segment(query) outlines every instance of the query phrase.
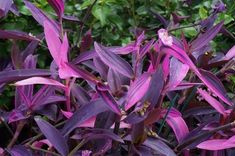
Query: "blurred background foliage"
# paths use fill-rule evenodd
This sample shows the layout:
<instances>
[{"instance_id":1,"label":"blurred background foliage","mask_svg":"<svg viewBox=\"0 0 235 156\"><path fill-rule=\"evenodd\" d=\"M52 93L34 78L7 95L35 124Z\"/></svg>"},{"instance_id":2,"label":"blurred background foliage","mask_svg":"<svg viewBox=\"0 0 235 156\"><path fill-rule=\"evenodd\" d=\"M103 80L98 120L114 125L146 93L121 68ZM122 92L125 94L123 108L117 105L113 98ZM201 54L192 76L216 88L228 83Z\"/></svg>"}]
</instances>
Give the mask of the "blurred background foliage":
<instances>
[{"instance_id":1,"label":"blurred background foliage","mask_svg":"<svg viewBox=\"0 0 235 156\"><path fill-rule=\"evenodd\" d=\"M91 30L93 39L94 40L108 46L113 45L124 45L134 40L135 38L135 33L137 29L146 30L147 38L156 37L156 31L163 27L159 19L154 16L154 12L159 14L169 21L173 21L172 13L185 18L179 22L179 26L186 26L194 24L210 16L212 11L213 0L97 0L91 10L89 11L95 0L66 0L65 14L76 17L84 23L82 31L80 30L81 26L80 22L74 22L63 20L64 28L69 32L69 36L71 47L77 47L73 49L75 55L79 55L79 42L84 34L89 30ZM0 19L0 29L15 30L19 30L36 35L42 33L42 28L33 18L24 4L22 0L14 0L15 3L20 13L20 17L10 13L4 18ZM234 19L235 15L235 5L234 0L223 0L227 7L225 12L219 14L215 24L223 20L227 29L231 34L235 35L235 23ZM218 35L212 42L214 52L225 52L234 45L235 41L234 38ZM51 60L48 51L45 47L45 43L40 43L41 46L37 47L37 52L39 59L38 66L41 68L48 67ZM8 40L0 40L0 60L9 60L12 42ZM182 31L183 31L188 41L192 40L197 34L199 30L197 27L190 27L171 32L178 37L180 37ZM34 4L45 12L45 13L53 18L56 18L55 13L45 0L31 0ZM27 45L29 43L17 41L19 48L23 50ZM230 87L234 88L235 81L235 77L231 77L231 82L234 83Z\"/></svg>"}]
</instances>

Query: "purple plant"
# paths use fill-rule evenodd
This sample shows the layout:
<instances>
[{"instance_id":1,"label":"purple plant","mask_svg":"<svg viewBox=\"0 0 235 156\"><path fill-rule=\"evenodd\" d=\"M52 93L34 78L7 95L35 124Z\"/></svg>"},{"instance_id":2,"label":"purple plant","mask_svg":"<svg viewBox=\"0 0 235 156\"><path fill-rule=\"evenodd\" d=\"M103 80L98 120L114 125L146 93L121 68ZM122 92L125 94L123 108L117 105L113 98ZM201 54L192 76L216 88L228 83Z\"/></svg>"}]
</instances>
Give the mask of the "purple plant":
<instances>
[{"instance_id":1,"label":"purple plant","mask_svg":"<svg viewBox=\"0 0 235 156\"><path fill-rule=\"evenodd\" d=\"M211 17L200 23L201 27L211 25L205 32L200 32L193 41L188 42L184 36L180 39L176 38L171 32L177 29L161 16L157 14L156 17L161 19L166 29L159 29L157 38L146 39L144 31L135 40L123 47L106 47L94 41L94 49L87 51L93 41L90 29L82 39L81 52L76 58L69 59L69 33L63 28L64 0L47 0L58 16L58 21L53 20L29 1L23 0L35 19L44 29L45 40L50 53L53 59L49 69L37 69L37 55L33 52L39 42L43 42L43 36L34 36L18 31L0 30L1 39L25 40L30 42L27 48L21 52L14 48L11 54L11 62L0 73L0 88L11 84L15 87L14 108L8 112L1 109L0 120L10 129L14 131L12 138L7 147L0 148L0 153L4 155L9 154L13 156L26 155L61 155L65 156L80 155L84 156L93 155L185 155L197 154L206 155L210 154L219 155L233 150L235 140L234 136L235 120L234 98L234 92L230 98L222 82L226 81L225 77L234 74L235 45L226 54L215 58L211 56L205 57L211 40L220 32L223 26L223 21L213 26L214 19L211 24ZM32 127L22 142L16 142L25 127ZM11 5L0 2L1 9L0 16L5 15ZM215 4L213 15L223 11L225 5ZM217 74L212 72L212 68L218 68Z\"/></svg>"}]
</instances>

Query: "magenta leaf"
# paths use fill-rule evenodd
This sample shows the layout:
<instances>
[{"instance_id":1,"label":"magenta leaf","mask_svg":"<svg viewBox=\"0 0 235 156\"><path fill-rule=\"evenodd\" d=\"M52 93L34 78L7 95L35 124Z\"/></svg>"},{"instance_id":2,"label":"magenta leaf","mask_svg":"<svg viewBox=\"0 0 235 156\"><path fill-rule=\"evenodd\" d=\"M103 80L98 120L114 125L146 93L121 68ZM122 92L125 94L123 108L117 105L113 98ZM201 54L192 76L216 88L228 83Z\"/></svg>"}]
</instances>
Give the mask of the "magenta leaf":
<instances>
[{"instance_id":1,"label":"magenta leaf","mask_svg":"<svg viewBox=\"0 0 235 156\"><path fill-rule=\"evenodd\" d=\"M24 40L28 41L39 40L34 36L30 35L24 32L12 30L0 30L0 39L11 39L20 40Z\"/></svg>"},{"instance_id":2,"label":"magenta leaf","mask_svg":"<svg viewBox=\"0 0 235 156\"><path fill-rule=\"evenodd\" d=\"M219 23L215 26L212 28L208 30L203 34L201 35L193 41L192 41L190 49L191 51L195 51L201 48L205 45L207 44L218 34L224 23L225 22L221 22Z\"/></svg>"},{"instance_id":3,"label":"magenta leaf","mask_svg":"<svg viewBox=\"0 0 235 156\"><path fill-rule=\"evenodd\" d=\"M199 88L198 91L203 98L214 108L221 114L223 115L227 115L225 113L225 109L223 105L213 97L207 92L206 91Z\"/></svg>"},{"instance_id":4,"label":"magenta leaf","mask_svg":"<svg viewBox=\"0 0 235 156\"><path fill-rule=\"evenodd\" d=\"M64 13L64 1L62 0L47 0L48 2L53 8L57 14L59 18L63 18L62 17Z\"/></svg>"},{"instance_id":5,"label":"magenta leaf","mask_svg":"<svg viewBox=\"0 0 235 156\"><path fill-rule=\"evenodd\" d=\"M61 155L66 156L68 153L68 146L65 139L60 132L61 131L59 131L53 126L44 120L39 117L36 117L34 118L38 126L42 132L50 142L57 150Z\"/></svg>"},{"instance_id":6,"label":"magenta leaf","mask_svg":"<svg viewBox=\"0 0 235 156\"><path fill-rule=\"evenodd\" d=\"M178 86L183 79L184 79L188 72L189 68L189 66L185 64L184 64L173 57L170 62L170 68L169 81L167 85L170 89L173 89Z\"/></svg>"},{"instance_id":7,"label":"magenta leaf","mask_svg":"<svg viewBox=\"0 0 235 156\"><path fill-rule=\"evenodd\" d=\"M224 57L224 60L229 60L233 58L235 58L235 46L233 46L226 54Z\"/></svg>"},{"instance_id":8,"label":"magenta leaf","mask_svg":"<svg viewBox=\"0 0 235 156\"><path fill-rule=\"evenodd\" d=\"M179 142L181 142L184 138L189 132L188 126L186 124L180 113L181 112L179 112L175 109L171 109L166 119L166 121L168 124L173 130L178 141ZM167 112L163 111L163 114Z\"/></svg>"},{"instance_id":9,"label":"magenta leaf","mask_svg":"<svg viewBox=\"0 0 235 156\"><path fill-rule=\"evenodd\" d=\"M131 85L128 91L126 99L125 110L127 110L137 103L137 102L141 100L144 95L145 95L148 90L151 80L151 75L148 73L144 73L144 74L135 80Z\"/></svg>"},{"instance_id":10,"label":"magenta leaf","mask_svg":"<svg viewBox=\"0 0 235 156\"><path fill-rule=\"evenodd\" d=\"M96 52L104 63L114 70L115 70L126 76L130 78L132 78L134 73L133 72L132 68L129 63L128 63L123 59L119 56L113 53L109 50L107 49L95 42L95 44L94 44Z\"/></svg>"},{"instance_id":11,"label":"magenta leaf","mask_svg":"<svg viewBox=\"0 0 235 156\"><path fill-rule=\"evenodd\" d=\"M228 139L216 139L208 140L203 142L198 145L197 144L197 148L209 150L215 151L220 150L231 148L234 148L235 144L235 138L234 136Z\"/></svg>"}]
</instances>

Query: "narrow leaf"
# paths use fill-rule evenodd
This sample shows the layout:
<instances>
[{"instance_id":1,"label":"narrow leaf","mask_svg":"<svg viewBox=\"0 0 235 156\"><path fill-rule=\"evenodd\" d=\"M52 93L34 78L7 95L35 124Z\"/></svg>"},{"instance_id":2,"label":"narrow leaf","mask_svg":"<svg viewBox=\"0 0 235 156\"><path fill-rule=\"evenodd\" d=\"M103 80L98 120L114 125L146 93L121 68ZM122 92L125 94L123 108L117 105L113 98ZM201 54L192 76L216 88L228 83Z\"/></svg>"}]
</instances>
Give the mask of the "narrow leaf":
<instances>
[{"instance_id":1,"label":"narrow leaf","mask_svg":"<svg viewBox=\"0 0 235 156\"><path fill-rule=\"evenodd\" d=\"M113 96L108 92L110 91L105 90L103 91L98 89L98 87L96 87L96 89L99 94L104 101L110 109L110 110L119 115L121 115L121 112L118 104L115 100Z\"/></svg>"},{"instance_id":2,"label":"narrow leaf","mask_svg":"<svg viewBox=\"0 0 235 156\"><path fill-rule=\"evenodd\" d=\"M203 98L214 108L221 114L224 115L226 115L224 106L218 101L214 98L207 92L206 91L199 88L198 87L198 91Z\"/></svg>"},{"instance_id":3,"label":"narrow leaf","mask_svg":"<svg viewBox=\"0 0 235 156\"><path fill-rule=\"evenodd\" d=\"M109 110L109 108L105 105L103 100L101 99L97 99L95 100L90 102L86 104L77 110L70 119L69 118L62 130L62 134L64 135L67 135L76 128L76 127L92 117L102 112Z\"/></svg>"},{"instance_id":4,"label":"narrow leaf","mask_svg":"<svg viewBox=\"0 0 235 156\"><path fill-rule=\"evenodd\" d=\"M41 69L20 69L22 70L18 70L4 71L0 72L0 83L4 83L14 81L20 80L35 76L50 76L51 74L49 70Z\"/></svg>"},{"instance_id":5,"label":"narrow leaf","mask_svg":"<svg viewBox=\"0 0 235 156\"><path fill-rule=\"evenodd\" d=\"M37 38L24 32L13 30L0 30L0 39L9 39L24 40L29 41L38 40Z\"/></svg>"},{"instance_id":6,"label":"narrow leaf","mask_svg":"<svg viewBox=\"0 0 235 156\"><path fill-rule=\"evenodd\" d=\"M208 30L203 34L201 35L193 41L192 41L190 49L191 51L195 51L201 48L205 45L207 44L218 34L224 23L223 21L219 23L209 30Z\"/></svg>"},{"instance_id":7,"label":"narrow leaf","mask_svg":"<svg viewBox=\"0 0 235 156\"><path fill-rule=\"evenodd\" d=\"M145 94L148 90L150 83L151 79L151 75L148 73L146 73L144 74L134 81L131 85L127 94L126 101L127 99L125 106L125 110L127 110L137 103Z\"/></svg>"},{"instance_id":8,"label":"narrow leaf","mask_svg":"<svg viewBox=\"0 0 235 156\"><path fill-rule=\"evenodd\" d=\"M62 88L66 88L63 84L55 80L49 78L39 77L32 77L30 78L16 82L14 85L17 86L31 85L35 84L39 84L50 85L57 86Z\"/></svg>"},{"instance_id":9,"label":"narrow leaf","mask_svg":"<svg viewBox=\"0 0 235 156\"><path fill-rule=\"evenodd\" d=\"M36 117L34 118L37 124L42 132L50 142L57 150L61 155L66 156L68 153L68 146L65 139L59 131L53 126L44 120L39 117Z\"/></svg>"},{"instance_id":10,"label":"narrow leaf","mask_svg":"<svg viewBox=\"0 0 235 156\"><path fill-rule=\"evenodd\" d=\"M63 15L64 13L64 1L62 0L47 0L48 2L53 8L57 14L60 19Z\"/></svg>"},{"instance_id":11,"label":"narrow leaf","mask_svg":"<svg viewBox=\"0 0 235 156\"><path fill-rule=\"evenodd\" d=\"M111 68L130 78L132 78L134 73L133 72L132 68L131 68L130 64L129 64L123 59L119 56L113 53L107 49L106 49L102 46L95 42L94 46L97 53L103 62Z\"/></svg>"}]
</instances>

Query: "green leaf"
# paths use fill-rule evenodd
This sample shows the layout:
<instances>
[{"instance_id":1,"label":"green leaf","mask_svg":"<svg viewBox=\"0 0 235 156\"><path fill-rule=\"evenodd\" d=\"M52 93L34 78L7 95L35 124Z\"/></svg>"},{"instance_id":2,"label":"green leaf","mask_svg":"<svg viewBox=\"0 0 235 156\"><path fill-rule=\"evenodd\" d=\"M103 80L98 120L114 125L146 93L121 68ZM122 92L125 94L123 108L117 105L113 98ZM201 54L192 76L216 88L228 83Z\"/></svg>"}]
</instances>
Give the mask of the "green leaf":
<instances>
[{"instance_id":1,"label":"green leaf","mask_svg":"<svg viewBox=\"0 0 235 156\"><path fill-rule=\"evenodd\" d=\"M105 5L101 6L99 5L97 5L92 8L92 12L93 16L100 21L102 26L106 25L107 23L107 17L111 12L110 8L109 7Z\"/></svg>"},{"instance_id":2,"label":"green leaf","mask_svg":"<svg viewBox=\"0 0 235 156\"><path fill-rule=\"evenodd\" d=\"M208 17L207 13L208 15L208 12L202 5L199 9L199 15L201 19L204 19Z\"/></svg>"}]
</instances>

